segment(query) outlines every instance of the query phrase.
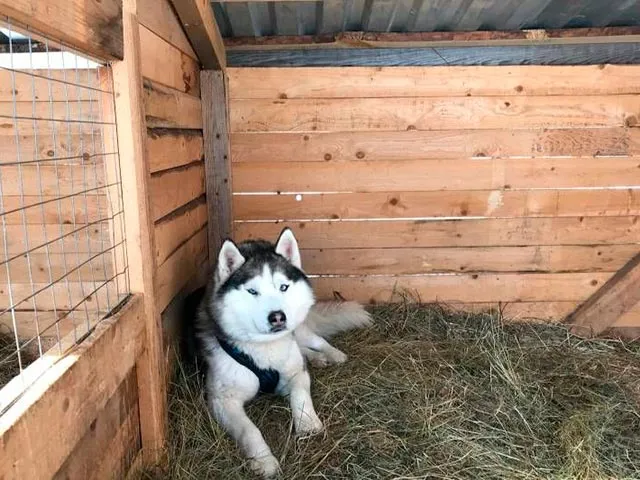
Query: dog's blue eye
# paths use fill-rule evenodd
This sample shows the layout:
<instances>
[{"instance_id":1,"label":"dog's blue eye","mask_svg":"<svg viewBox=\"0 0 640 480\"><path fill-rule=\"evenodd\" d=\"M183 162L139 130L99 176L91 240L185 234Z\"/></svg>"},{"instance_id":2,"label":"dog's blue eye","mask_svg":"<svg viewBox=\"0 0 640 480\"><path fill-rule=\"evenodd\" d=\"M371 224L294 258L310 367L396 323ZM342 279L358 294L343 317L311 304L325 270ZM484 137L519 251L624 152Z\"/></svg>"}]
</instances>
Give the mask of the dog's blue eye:
<instances>
[{"instance_id":1,"label":"dog's blue eye","mask_svg":"<svg viewBox=\"0 0 640 480\"><path fill-rule=\"evenodd\" d=\"M254 296L257 296L258 294L258 293L255 289L251 288L250 288L246 290L248 291L247 292Z\"/></svg>"},{"instance_id":2,"label":"dog's blue eye","mask_svg":"<svg viewBox=\"0 0 640 480\"><path fill-rule=\"evenodd\" d=\"M281 284L280 289L281 292L286 292L288 290L289 286L290 285L285 284Z\"/></svg>"}]
</instances>

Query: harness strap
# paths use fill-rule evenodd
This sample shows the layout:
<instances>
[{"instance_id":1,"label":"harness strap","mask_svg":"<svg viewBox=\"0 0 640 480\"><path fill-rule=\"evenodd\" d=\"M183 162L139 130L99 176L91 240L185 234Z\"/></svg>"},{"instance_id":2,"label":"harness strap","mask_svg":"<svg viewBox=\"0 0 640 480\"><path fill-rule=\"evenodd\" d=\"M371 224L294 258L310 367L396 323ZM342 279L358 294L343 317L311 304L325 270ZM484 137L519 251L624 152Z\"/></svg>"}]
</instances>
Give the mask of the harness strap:
<instances>
[{"instance_id":1,"label":"harness strap","mask_svg":"<svg viewBox=\"0 0 640 480\"><path fill-rule=\"evenodd\" d=\"M274 393L278 385L280 376L278 371L273 369L262 369L258 367L252 357L239 349L237 346L230 344L221 338L217 338L220 345L225 352L238 363L248 369L258 378L260 386L259 391L263 393Z\"/></svg>"}]
</instances>

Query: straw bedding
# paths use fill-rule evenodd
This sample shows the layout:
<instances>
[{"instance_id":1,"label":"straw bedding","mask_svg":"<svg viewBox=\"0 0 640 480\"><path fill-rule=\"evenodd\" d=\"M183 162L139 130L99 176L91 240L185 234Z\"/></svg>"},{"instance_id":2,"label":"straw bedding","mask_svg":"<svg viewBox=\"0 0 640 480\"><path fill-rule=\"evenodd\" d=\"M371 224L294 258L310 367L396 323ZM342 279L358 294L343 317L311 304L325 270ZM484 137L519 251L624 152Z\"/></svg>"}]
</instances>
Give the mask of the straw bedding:
<instances>
[{"instance_id":1,"label":"straw bedding","mask_svg":"<svg viewBox=\"0 0 640 480\"><path fill-rule=\"evenodd\" d=\"M325 369L311 368L313 398L319 415L326 425L326 434L298 440L293 433L286 399L262 396L248 406L249 416L256 422L283 467L283 478L372 479L569 479L640 478L640 347L613 341L586 341L570 335L563 327L534 324L504 324L498 314L465 314L437 306L423 306L407 302L397 305L373 307L375 326L367 330L348 333L332 341L350 356L346 364ZM252 477L236 447L207 413L200 376L181 365L170 388L170 445L167 465L140 472L141 479L239 479Z\"/></svg>"}]
</instances>

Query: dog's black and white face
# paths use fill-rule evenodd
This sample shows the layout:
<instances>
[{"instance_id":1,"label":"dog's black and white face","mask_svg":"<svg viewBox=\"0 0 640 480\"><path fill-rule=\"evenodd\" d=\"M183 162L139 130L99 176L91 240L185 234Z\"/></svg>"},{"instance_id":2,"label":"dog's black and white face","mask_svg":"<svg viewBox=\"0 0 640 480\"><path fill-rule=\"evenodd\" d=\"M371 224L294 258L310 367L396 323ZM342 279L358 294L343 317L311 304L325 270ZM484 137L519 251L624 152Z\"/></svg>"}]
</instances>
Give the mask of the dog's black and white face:
<instances>
[{"instance_id":1,"label":"dog's black and white face","mask_svg":"<svg viewBox=\"0 0 640 480\"><path fill-rule=\"evenodd\" d=\"M297 242L291 230L287 228L282 232L275 245L261 240L244 242L236 246L230 239L224 243L220 251L216 273L216 287L215 300L219 326L228 338L239 341L270 341L293 330L304 321L314 301L314 295L308 279L302 270L300 254Z\"/></svg>"}]
</instances>

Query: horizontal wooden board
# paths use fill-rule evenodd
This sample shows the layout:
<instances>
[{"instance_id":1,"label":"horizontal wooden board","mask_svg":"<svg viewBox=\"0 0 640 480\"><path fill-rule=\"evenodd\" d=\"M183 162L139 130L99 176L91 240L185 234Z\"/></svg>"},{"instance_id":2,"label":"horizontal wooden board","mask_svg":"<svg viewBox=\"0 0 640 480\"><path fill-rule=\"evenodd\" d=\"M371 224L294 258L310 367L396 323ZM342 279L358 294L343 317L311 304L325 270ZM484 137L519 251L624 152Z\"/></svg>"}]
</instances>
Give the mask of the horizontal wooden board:
<instances>
[{"instance_id":1,"label":"horizontal wooden board","mask_svg":"<svg viewBox=\"0 0 640 480\"><path fill-rule=\"evenodd\" d=\"M61 339L71 333L75 327L79 333L81 331L86 331L87 319L87 313L93 318L97 315L96 312L85 312L84 310L71 312L62 310L52 311L33 311L23 310L15 312L15 320L19 338L24 341L32 339L36 339L39 333L42 342L46 342L46 345L42 345L43 349L50 347L52 343L57 343ZM13 315L10 311L0 315L0 328L5 332L14 332ZM39 353L39 347L36 340L29 344L36 346L35 350ZM103 313L105 316L108 312Z\"/></svg>"},{"instance_id":2,"label":"horizontal wooden board","mask_svg":"<svg viewBox=\"0 0 640 480\"><path fill-rule=\"evenodd\" d=\"M122 2L117 0L111 0L96 2L88 2L81 0L52 0L46 3L36 2L25 0L18 0L3 3L3 16L10 18L20 25L26 25L39 34L44 35L61 42L66 46L74 48L98 58L109 59L122 59L124 54L123 37ZM51 48L58 47L55 42Z\"/></svg>"},{"instance_id":3,"label":"horizontal wooden board","mask_svg":"<svg viewBox=\"0 0 640 480\"><path fill-rule=\"evenodd\" d=\"M45 283L59 279L68 274L66 278L71 282L77 282L81 279L86 281L97 280L106 280L113 275L112 251L101 254L100 252L109 249L106 245L104 249L88 253L77 253L73 250L66 251L64 255L60 253L52 253L48 254L39 252L30 254L28 260L25 255L9 260L8 269L12 284L23 283L29 284L30 282ZM0 284L7 285L7 264L0 267Z\"/></svg>"},{"instance_id":4,"label":"horizontal wooden board","mask_svg":"<svg viewBox=\"0 0 640 480\"><path fill-rule=\"evenodd\" d=\"M639 93L636 79L640 73L640 65L590 65L586 66L487 66L399 67L340 67L336 68L318 67L284 68L228 68L230 99L259 98L269 99L298 98L410 97L481 95L485 96L522 95L591 95Z\"/></svg>"},{"instance_id":5,"label":"horizontal wooden board","mask_svg":"<svg viewBox=\"0 0 640 480\"><path fill-rule=\"evenodd\" d=\"M100 152L101 145L97 141L101 135L110 136L114 134L115 130L115 125L83 121L84 122L76 122L41 120L4 118L0 118L0 142L7 142L11 141L17 143L14 137L37 137L56 139L64 139L68 142L76 136L83 138L88 135L92 138L91 144L84 147L90 149L93 144L93 138L97 140L94 148L88 152ZM15 153L15 146L13 150Z\"/></svg>"},{"instance_id":6,"label":"horizontal wooden board","mask_svg":"<svg viewBox=\"0 0 640 480\"><path fill-rule=\"evenodd\" d=\"M230 131L234 132L393 131L413 130L531 128L578 127L607 127L639 124L640 114L640 95L592 96L587 99L583 96L570 96L437 97L421 98L393 98L302 99L266 100L257 99L233 100L230 104Z\"/></svg>"},{"instance_id":7,"label":"horizontal wooden board","mask_svg":"<svg viewBox=\"0 0 640 480\"><path fill-rule=\"evenodd\" d=\"M303 268L308 274L317 275L392 275L452 272L606 272L615 272L640 250L640 245L556 246L480 247L389 248L368 248L366 243L359 248L333 249L329 250L317 249L302 249Z\"/></svg>"},{"instance_id":8,"label":"horizontal wooden board","mask_svg":"<svg viewBox=\"0 0 640 480\"><path fill-rule=\"evenodd\" d=\"M617 128L512 130L457 130L378 132L281 133L235 133L231 135L231 157L234 162L309 161L395 160L488 157L508 157L607 156L632 155L640 153L640 129Z\"/></svg>"},{"instance_id":9,"label":"horizontal wooden board","mask_svg":"<svg viewBox=\"0 0 640 480\"><path fill-rule=\"evenodd\" d=\"M2 214L5 224L20 225L24 223L31 224L78 224L95 222L108 217L108 202L105 189L101 189L76 196L59 199L52 197L27 196L23 197L6 195L2 199L3 212L12 212Z\"/></svg>"},{"instance_id":10,"label":"horizontal wooden board","mask_svg":"<svg viewBox=\"0 0 640 480\"><path fill-rule=\"evenodd\" d=\"M638 243L640 231L640 217L556 217L552 218L484 219L419 221L351 221L240 223L234 223L234 239L262 238L275 241L283 228L288 227L292 228L302 248L336 249L349 248L429 247L496 246L577 245L624 244Z\"/></svg>"},{"instance_id":11,"label":"horizontal wooden board","mask_svg":"<svg viewBox=\"0 0 640 480\"><path fill-rule=\"evenodd\" d=\"M33 387L0 418L1 451L3 458L17 459L11 462L0 462L0 476L7 478L51 478L60 467L82 438L86 427L105 406L135 363L144 348L145 342L144 316L141 297L137 296L112 317L101 322L90 336L75 349L74 354L56 360ZM55 441L51 440L55 431Z\"/></svg>"},{"instance_id":12,"label":"horizontal wooden board","mask_svg":"<svg viewBox=\"0 0 640 480\"><path fill-rule=\"evenodd\" d=\"M153 129L147 129L146 150L150 173L154 173L173 168L186 165L200 160L204 161L203 144L202 132L197 130Z\"/></svg>"},{"instance_id":13,"label":"horizontal wooden board","mask_svg":"<svg viewBox=\"0 0 640 480\"><path fill-rule=\"evenodd\" d=\"M111 443L134 410L138 410L138 387L135 367L126 376L112 396L107 402L102 410L96 412L95 418L86 427L84 435L53 477L54 480L63 480L67 478L78 478L89 479L97 466L97 460L101 459Z\"/></svg>"},{"instance_id":14,"label":"horizontal wooden board","mask_svg":"<svg viewBox=\"0 0 640 480\"><path fill-rule=\"evenodd\" d=\"M149 183L150 187L150 200L153 220L158 221L163 217L193 200L199 197L205 193L205 175L203 162L198 162L186 166L152 175Z\"/></svg>"},{"instance_id":15,"label":"horizontal wooden board","mask_svg":"<svg viewBox=\"0 0 640 480\"><path fill-rule=\"evenodd\" d=\"M14 103L10 101L0 102L0 119L4 120L14 118L52 120L63 122L101 122L100 109L101 105L94 97L94 101L79 101L75 99L69 99L66 103L65 101L43 102L33 102L27 101ZM97 97L98 92L95 92Z\"/></svg>"},{"instance_id":16,"label":"horizontal wooden board","mask_svg":"<svg viewBox=\"0 0 640 480\"><path fill-rule=\"evenodd\" d=\"M30 164L23 166L3 166L0 170L2 190L2 194L6 196L17 196L21 195L32 196L51 196L70 195L87 190L99 188L105 186L104 169L98 168L93 164L85 165L61 166L54 166L48 165L38 166Z\"/></svg>"},{"instance_id":17,"label":"horizontal wooden board","mask_svg":"<svg viewBox=\"0 0 640 480\"><path fill-rule=\"evenodd\" d=\"M31 249L36 253L45 253L44 243L49 243L49 253L76 252L81 253L98 252L111 241L108 224L106 221L88 226L58 225L29 225L25 227L21 225L7 225L5 231L8 252L10 256L21 254ZM4 243L0 242L0 258L4 259L5 251Z\"/></svg>"},{"instance_id":18,"label":"horizontal wooden board","mask_svg":"<svg viewBox=\"0 0 640 480\"><path fill-rule=\"evenodd\" d=\"M97 75L97 70L93 69L66 70L60 69L24 71L1 69L0 74L0 102L23 102L78 101L97 99L100 93L98 89L100 87Z\"/></svg>"},{"instance_id":19,"label":"horizontal wooden board","mask_svg":"<svg viewBox=\"0 0 640 480\"><path fill-rule=\"evenodd\" d=\"M95 284L90 278L83 282L60 282L51 286L47 283L21 284L11 285L11 293L13 300L13 305L21 309L53 310L54 308L63 310L76 309L84 310L85 306L90 311L104 310L109 304L113 309L118 303L116 290L113 282L95 281ZM3 285L0 289L0 304L3 308L8 308L12 305L7 285ZM94 315L93 322L99 321L99 317Z\"/></svg>"},{"instance_id":20,"label":"horizontal wooden board","mask_svg":"<svg viewBox=\"0 0 640 480\"><path fill-rule=\"evenodd\" d=\"M272 51L266 50L231 50L227 52L227 65L233 67L335 67L369 66L374 67L407 66L471 66L552 65L640 64L640 54L637 41L629 43L611 43L568 45L547 45L455 47L440 48L436 51L431 48L354 48L292 49Z\"/></svg>"},{"instance_id":21,"label":"horizontal wooden board","mask_svg":"<svg viewBox=\"0 0 640 480\"><path fill-rule=\"evenodd\" d=\"M199 76L199 65L195 60L172 45L142 25L140 25L139 30L141 49L141 71L143 76L153 81L197 97L200 95Z\"/></svg>"},{"instance_id":22,"label":"horizontal wooden board","mask_svg":"<svg viewBox=\"0 0 640 480\"><path fill-rule=\"evenodd\" d=\"M312 279L312 284L319 298L331 298L336 291L345 299L373 303L391 301L394 291L405 291L416 296L423 302L498 302L583 301L610 277L611 273L558 273L554 274L536 273L503 273L501 274L455 274L404 276L321 277Z\"/></svg>"},{"instance_id":23,"label":"horizontal wooden board","mask_svg":"<svg viewBox=\"0 0 640 480\"><path fill-rule=\"evenodd\" d=\"M449 217L479 216L484 217L506 217L640 215L640 188L619 190L518 190L414 192L337 194L325 194L237 195L233 197L233 212L236 220L294 220L317 219L398 218Z\"/></svg>"},{"instance_id":24,"label":"horizontal wooden board","mask_svg":"<svg viewBox=\"0 0 640 480\"><path fill-rule=\"evenodd\" d=\"M92 476L88 477L91 480L99 480L105 478L130 478L128 475L134 467L134 463L142 448L141 441L141 435L140 412L139 408L133 408L110 443L103 452L102 458L94 465Z\"/></svg>"},{"instance_id":25,"label":"horizontal wooden board","mask_svg":"<svg viewBox=\"0 0 640 480\"><path fill-rule=\"evenodd\" d=\"M144 94L143 98L147 128L169 128L192 129L202 129L202 118L201 103L199 98L174 90L146 80L144 83Z\"/></svg>"},{"instance_id":26,"label":"horizontal wooden board","mask_svg":"<svg viewBox=\"0 0 640 480\"><path fill-rule=\"evenodd\" d=\"M0 137L0 165L8 163L40 161L41 164L69 165L103 161L105 155L97 155L105 153L102 141L102 134L97 132L80 135L73 134L68 136L65 131L65 135L25 135ZM115 152L106 152L112 154Z\"/></svg>"},{"instance_id":27,"label":"horizontal wooden board","mask_svg":"<svg viewBox=\"0 0 640 480\"><path fill-rule=\"evenodd\" d=\"M140 0L137 7L138 17L139 22L157 35L165 40L195 60L199 60L192 48L180 22L171 5L169 0Z\"/></svg>"},{"instance_id":28,"label":"horizontal wooden board","mask_svg":"<svg viewBox=\"0 0 640 480\"><path fill-rule=\"evenodd\" d=\"M207 231L204 227L196 233L189 239L178 249L158 268L156 276L156 301L158 305L158 309L162 311L167 307L173 298L193 276L197 275L199 269L204 261L207 257Z\"/></svg>"},{"instance_id":29,"label":"horizontal wooden board","mask_svg":"<svg viewBox=\"0 0 640 480\"><path fill-rule=\"evenodd\" d=\"M608 159L592 158L546 159L487 159L383 161L375 162L360 161L346 162L295 162L237 163L232 166L234 192L382 192L450 190L483 190L506 189L602 187L621 187L640 185L640 157L621 157Z\"/></svg>"},{"instance_id":30,"label":"horizontal wooden board","mask_svg":"<svg viewBox=\"0 0 640 480\"><path fill-rule=\"evenodd\" d=\"M207 206L203 196L200 201L196 201L189 204L183 209L157 223L155 227L156 263L157 266L161 266L168 257L195 233L203 228L207 223Z\"/></svg>"}]
</instances>

